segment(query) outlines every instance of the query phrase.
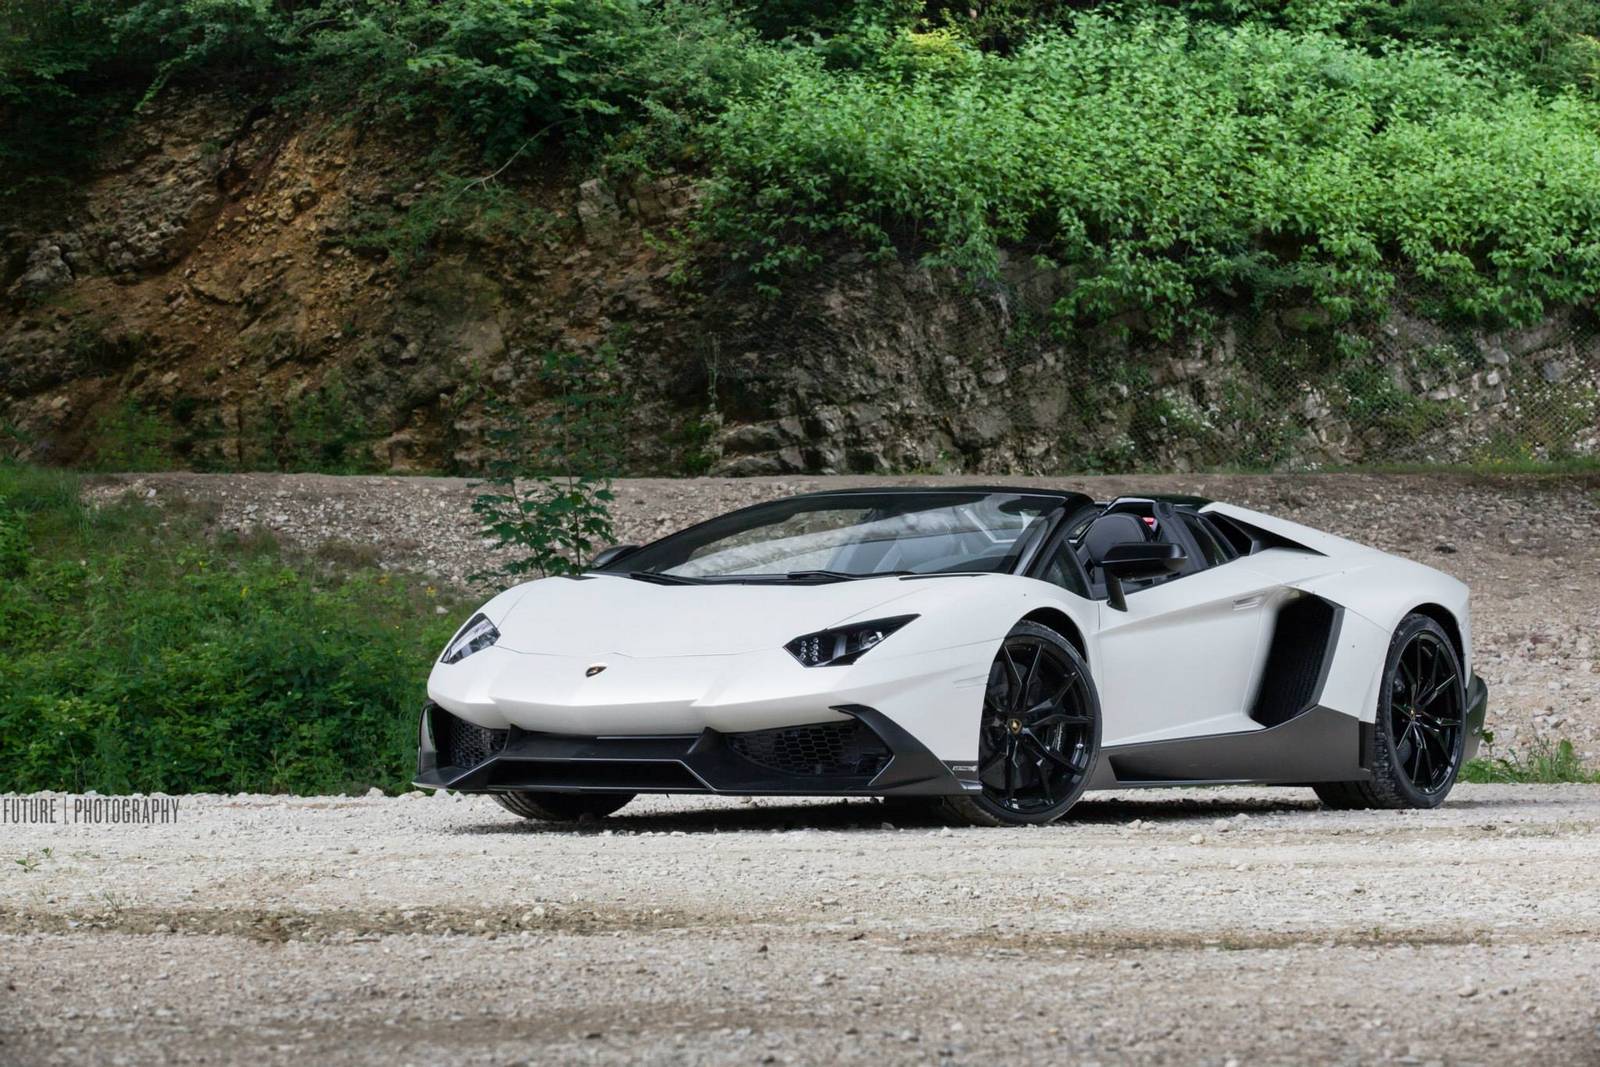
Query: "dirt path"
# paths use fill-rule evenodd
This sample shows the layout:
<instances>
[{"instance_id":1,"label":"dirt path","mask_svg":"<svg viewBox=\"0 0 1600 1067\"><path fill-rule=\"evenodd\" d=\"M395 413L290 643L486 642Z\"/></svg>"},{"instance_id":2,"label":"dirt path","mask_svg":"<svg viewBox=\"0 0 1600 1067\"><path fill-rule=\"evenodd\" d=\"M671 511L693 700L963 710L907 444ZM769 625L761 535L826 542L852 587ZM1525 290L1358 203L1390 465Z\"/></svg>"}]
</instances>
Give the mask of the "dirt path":
<instances>
[{"instance_id":1,"label":"dirt path","mask_svg":"<svg viewBox=\"0 0 1600 1067\"><path fill-rule=\"evenodd\" d=\"M1009 831L885 828L879 804L651 798L586 832L524 824L484 799L184 797L175 824L142 826L7 825L0 874L0 1062L8 1065L146 1063L972 1063L1070 1061L1090 1063L1600 1063L1600 790L1588 787L1462 787L1442 811L1424 814L1321 812L1305 790L1191 790L1096 797L1067 826Z\"/></svg>"},{"instance_id":2,"label":"dirt path","mask_svg":"<svg viewBox=\"0 0 1600 1067\"><path fill-rule=\"evenodd\" d=\"M1600 477L1487 477L1464 475L1327 474L1150 476L1006 480L1024 484L1068 484L1105 499L1122 493L1188 492L1257 508L1425 561L1467 581L1473 588L1479 671L1491 685L1490 723L1500 755L1569 737L1590 764L1600 764ZM93 491L102 497L131 490L158 503L184 499L201 507L224 529L268 528L286 541L338 560L357 559L420 571L454 582L493 563L476 532L468 506L474 494L465 480L434 478L167 474L108 479ZM644 541L726 510L773 497L834 486L876 484L972 484L973 478L796 477L751 479L630 479L619 483L616 510L622 540Z\"/></svg>"}]
</instances>

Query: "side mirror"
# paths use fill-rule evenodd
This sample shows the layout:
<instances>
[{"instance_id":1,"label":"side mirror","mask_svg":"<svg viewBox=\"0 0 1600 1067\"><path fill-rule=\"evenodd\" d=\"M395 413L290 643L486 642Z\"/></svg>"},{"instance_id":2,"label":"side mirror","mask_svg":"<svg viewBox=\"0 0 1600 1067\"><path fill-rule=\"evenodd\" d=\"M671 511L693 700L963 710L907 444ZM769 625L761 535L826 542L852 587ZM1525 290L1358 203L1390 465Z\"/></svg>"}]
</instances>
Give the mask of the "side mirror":
<instances>
[{"instance_id":1,"label":"side mirror","mask_svg":"<svg viewBox=\"0 0 1600 1067\"><path fill-rule=\"evenodd\" d=\"M595 570L602 569L637 550L640 546L630 544L610 546L600 551L588 564L588 569Z\"/></svg>"},{"instance_id":2,"label":"side mirror","mask_svg":"<svg viewBox=\"0 0 1600 1067\"><path fill-rule=\"evenodd\" d=\"M1182 547L1172 543L1131 542L1111 546L1099 564L1106 578L1108 605L1115 610L1126 611L1126 602L1121 583L1122 579L1139 579L1155 577L1180 571L1187 563L1187 556Z\"/></svg>"}]
</instances>

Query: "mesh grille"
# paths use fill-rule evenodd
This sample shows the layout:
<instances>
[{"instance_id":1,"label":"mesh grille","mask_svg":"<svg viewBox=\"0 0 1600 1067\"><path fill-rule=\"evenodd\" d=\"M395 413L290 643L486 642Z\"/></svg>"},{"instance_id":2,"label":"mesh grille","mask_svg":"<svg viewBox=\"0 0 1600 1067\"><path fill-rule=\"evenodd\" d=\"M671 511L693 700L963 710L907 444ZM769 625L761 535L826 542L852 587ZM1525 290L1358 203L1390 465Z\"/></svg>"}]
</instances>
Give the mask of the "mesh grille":
<instances>
[{"instance_id":1,"label":"mesh grille","mask_svg":"<svg viewBox=\"0 0 1600 1067\"><path fill-rule=\"evenodd\" d=\"M846 722L809 725L748 732L728 735L728 745L737 753L749 761L767 769L791 775L844 776L869 776L877 773L888 763L891 753L882 740L869 728L858 720Z\"/></svg>"},{"instance_id":2,"label":"mesh grille","mask_svg":"<svg viewBox=\"0 0 1600 1067\"><path fill-rule=\"evenodd\" d=\"M503 729L489 729L466 722L436 707L433 714L434 735L439 764L466 769L475 767L500 751L506 743L507 731Z\"/></svg>"}]
</instances>

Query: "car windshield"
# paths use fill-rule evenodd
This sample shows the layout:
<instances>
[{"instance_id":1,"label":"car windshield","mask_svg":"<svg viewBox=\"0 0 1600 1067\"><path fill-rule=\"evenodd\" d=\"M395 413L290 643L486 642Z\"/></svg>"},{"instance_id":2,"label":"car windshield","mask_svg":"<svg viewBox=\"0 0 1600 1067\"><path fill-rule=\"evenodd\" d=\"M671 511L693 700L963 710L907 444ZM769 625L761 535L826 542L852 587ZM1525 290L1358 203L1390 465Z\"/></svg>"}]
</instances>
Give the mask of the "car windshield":
<instances>
[{"instance_id":1,"label":"car windshield","mask_svg":"<svg viewBox=\"0 0 1600 1067\"><path fill-rule=\"evenodd\" d=\"M838 580L879 575L1012 571L1024 549L1043 533L1046 518L1064 504L1059 497L1000 492L932 491L924 493L857 493L794 498L748 508L699 525L630 553L609 569L632 574L670 576L688 580Z\"/></svg>"}]
</instances>

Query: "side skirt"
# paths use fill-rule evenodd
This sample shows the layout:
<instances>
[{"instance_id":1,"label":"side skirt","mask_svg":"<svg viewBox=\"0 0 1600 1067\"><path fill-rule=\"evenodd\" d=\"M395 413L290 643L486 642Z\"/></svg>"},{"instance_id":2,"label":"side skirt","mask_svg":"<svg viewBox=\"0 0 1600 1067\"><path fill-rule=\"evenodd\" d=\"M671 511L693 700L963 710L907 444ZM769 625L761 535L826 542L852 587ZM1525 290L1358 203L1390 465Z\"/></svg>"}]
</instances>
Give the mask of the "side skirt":
<instances>
[{"instance_id":1,"label":"side skirt","mask_svg":"<svg viewBox=\"0 0 1600 1067\"><path fill-rule=\"evenodd\" d=\"M1088 788L1101 789L1208 784L1257 784L1298 785L1318 782L1368 780L1371 770L1362 764L1368 747L1360 720L1318 705L1276 726L1253 730L1103 748Z\"/></svg>"}]
</instances>

